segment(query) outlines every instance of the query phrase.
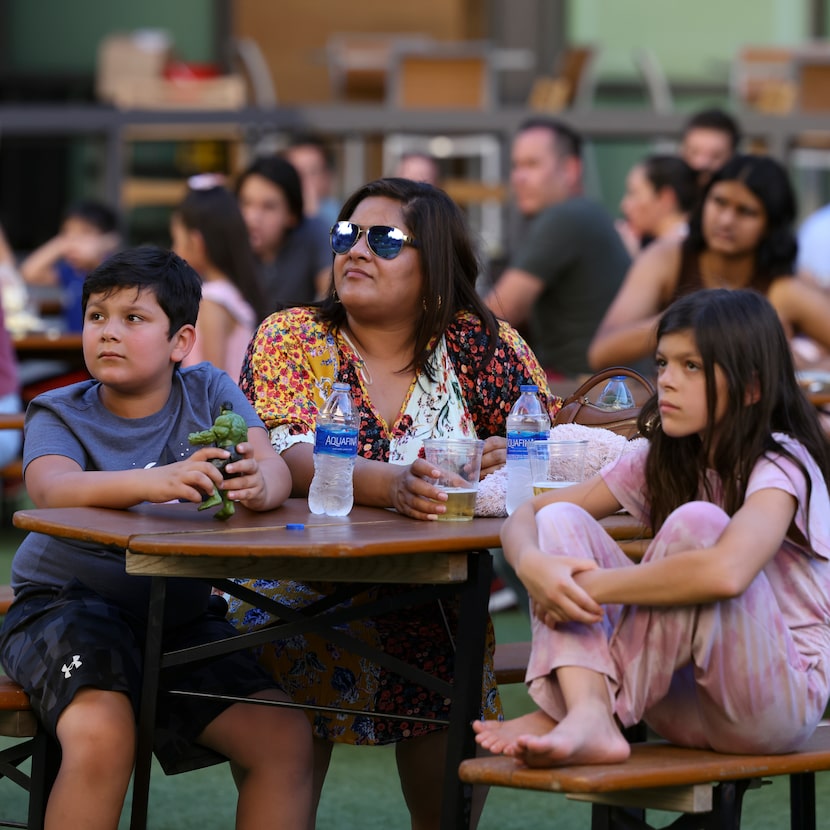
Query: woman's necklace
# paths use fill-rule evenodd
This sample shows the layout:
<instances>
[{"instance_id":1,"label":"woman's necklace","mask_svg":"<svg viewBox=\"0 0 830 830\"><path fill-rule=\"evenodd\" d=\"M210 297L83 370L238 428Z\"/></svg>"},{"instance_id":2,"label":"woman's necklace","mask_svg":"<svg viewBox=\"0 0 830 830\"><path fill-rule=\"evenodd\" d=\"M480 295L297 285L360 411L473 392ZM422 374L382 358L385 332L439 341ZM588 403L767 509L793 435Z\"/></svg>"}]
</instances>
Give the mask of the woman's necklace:
<instances>
[{"instance_id":1,"label":"woman's necklace","mask_svg":"<svg viewBox=\"0 0 830 830\"><path fill-rule=\"evenodd\" d=\"M358 359L357 366L357 370L365 385L372 385L373 381L371 373L367 365L365 360L360 352L349 337L345 330L341 328L340 332Z\"/></svg>"}]
</instances>

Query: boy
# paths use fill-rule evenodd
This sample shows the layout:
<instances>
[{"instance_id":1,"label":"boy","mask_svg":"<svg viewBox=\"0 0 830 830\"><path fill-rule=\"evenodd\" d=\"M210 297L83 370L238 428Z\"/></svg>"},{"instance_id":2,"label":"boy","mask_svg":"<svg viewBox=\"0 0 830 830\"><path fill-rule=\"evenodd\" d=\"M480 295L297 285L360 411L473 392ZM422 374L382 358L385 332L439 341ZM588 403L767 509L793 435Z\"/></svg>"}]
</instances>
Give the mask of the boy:
<instances>
[{"instance_id":1,"label":"boy","mask_svg":"<svg viewBox=\"0 0 830 830\"><path fill-rule=\"evenodd\" d=\"M279 506L291 492L289 469L270 445L267 433L243 394L226 374L205 363L181 370L179 364L193 346L201 289L198 274L175 254L148 246L115 254L88 276L84 286L83 354L92 379L48 392L33 400L27 414L23 461L27 491L37 507L80 506L127 508L142 502L199 501L216 486L249 509L266 510ZM13 560L12 581L16 596L0 636L0 660L9 675L26 688L39 719L61 744L62 763L47 806L46 827L92 829L117 827L134 760L137 703L140 687L149 580L126 574L122 553L34 533L25 538ZM164 767L199 742L231 759L239 789L237 828L307 828L310 801L311 739L307 718L298 710L207 701L193 702L160 694L156 752ZM211 587L203 581L182 579L169 584L165 647L174 648L224 638L236 633L228 621L205 614ZM244 652L237 652L177 676L176 687L242 696L288 699ZM237 446L242 459L227 465L227 472L238 476L226 481L209 459L229 457L226 449L189 446L187 434L210 426L225 400L248 422L248 441Z\"/></svg>"},{"instance_id":2,"label":"boy","mask_svg":"<svg viewBox=\"0 0 830 830\"><path fill-rule=\"evenodd\" d=\"M103 262L119 246L118 215L105 204L91 200L72 205L66 212L58 234L38 248L21 262L20 271L26 283L33 285L57 286L61 289L64 321L67 331L81 332L83 322L82 299L83 284L87 274Z\"/></svg>"}]
</instances>

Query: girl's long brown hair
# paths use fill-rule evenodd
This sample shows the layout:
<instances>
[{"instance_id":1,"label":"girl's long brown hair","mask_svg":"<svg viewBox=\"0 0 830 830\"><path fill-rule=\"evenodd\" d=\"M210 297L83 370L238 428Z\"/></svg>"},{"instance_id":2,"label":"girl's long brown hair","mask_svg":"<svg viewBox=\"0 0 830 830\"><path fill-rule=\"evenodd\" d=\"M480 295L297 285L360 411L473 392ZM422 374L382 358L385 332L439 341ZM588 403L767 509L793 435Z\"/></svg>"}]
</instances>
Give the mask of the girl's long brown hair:
<instances>
[{"instance_id":1,"label":"girl's long brown hair","mask_svg":"<svg viewBox=\"0 0 830 830\"><path fill-rule=\"evenodd\" d=\"M804 468L773 436L774 432L785 433L800 442L815 460L826 480L830 474L830 447L815 410L798 385L787 339L775 310L761 294L751 290L714 289L695 292L676 301L664 313L658 326L657 339L671 333L688 332L693 336L703 364L706 386L708 425L702 436L669 437L662 431L656 393L642 408L639 419L640 432L651 440L646 467L646 485L649 496L653 528L656 533L671 512L683 504L702 497L712 498L705 473L711 468L722 482L725 510L731 517L744 502L749 475L760 457L768 452L780 453ZM716 363L725 375L728 401L723 419L715 426L716 393L715 370ZM747 393L757 390L757 402L746 403ZM809 502L810 480L805 471Z\"/></svg>"}]
</instances>

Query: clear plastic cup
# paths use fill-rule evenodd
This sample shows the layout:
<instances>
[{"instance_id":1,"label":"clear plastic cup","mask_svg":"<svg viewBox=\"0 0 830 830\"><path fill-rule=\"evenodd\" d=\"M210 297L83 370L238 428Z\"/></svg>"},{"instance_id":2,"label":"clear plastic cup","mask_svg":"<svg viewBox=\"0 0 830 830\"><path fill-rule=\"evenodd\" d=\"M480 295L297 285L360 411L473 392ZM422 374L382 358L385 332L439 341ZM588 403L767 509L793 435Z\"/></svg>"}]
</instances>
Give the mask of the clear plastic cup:
<instances>
[{"instance_id":1,"label":"clear plastic cup","mask_svg":"<svg viewBox=\"0 0 830 830\"><path fill-rule=\"evenodd\" d=\"M444 521L467 521L473 519L475 508L476 494L478 489L484 440L474 439L426 439L424 443L425 459L441 472L434 482L447 493L446 512L438 515L438 519Z\"/></svg>"},{"instance_id":2,"label":"clear plastic cup","mask_svg":"<svg viewBox=\"0 0 830 830\"><path fill-rule=\"evenodd\" d=\"M584 479L586 449L589 442L585 440L545 440L529 443L528 448L531 470L533 493L537 495L551 490L564 488L580 482Z\"/></svg>"}]
</instances>

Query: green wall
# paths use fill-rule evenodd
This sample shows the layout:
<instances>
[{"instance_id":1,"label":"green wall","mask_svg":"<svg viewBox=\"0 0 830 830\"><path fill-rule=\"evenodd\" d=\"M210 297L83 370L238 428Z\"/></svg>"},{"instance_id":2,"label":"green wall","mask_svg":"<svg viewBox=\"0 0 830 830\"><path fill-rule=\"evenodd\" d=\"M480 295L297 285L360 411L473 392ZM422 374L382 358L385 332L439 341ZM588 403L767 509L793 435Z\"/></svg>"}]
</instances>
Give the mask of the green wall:
<instances>
[{"instance_id":1,"label":"green wall","mask_svg":"<svg viewBox=\"0 0 830 830\"><path fill-rule=\"evenodd\" d=\"M732 63L740 48L746 45L789 45L805 42L809 31L809 0L568 0L566 16L569 42L597 45L596 73L599 80L635 80L642 83L634 58L636 50L649 48L670 81L728 87ZM587 158L588 187L616 215L628 169L641 157L656 148L653 142L609 141L595 143ZM697 91L684 95L675 94L675 108L688 113L706 106L720 106L741 113L727 95ZM599 107L648 106L645 97L640 102L606 96L595 101ZM830 0L826 1L830 19Z\"/></svg>"},{"instance_id":2,"label":"green wall","mask_svg":"<svg viewBox=\"0 0 830 830\"><path fill-rule=\"evenodd\" d=\"M214 59L215 25L213 0L6 0L7 31L3 36L7 53L2 61L10 71L24 73L29 72L40 75L56 72L94 73L97 49L101 39L109 33L144 28L162 28L172 32L176 55L188 61L209 61Z\"/></svg>"},{"instance_id":3,"label":"green wall","mask_svg":"<svg viewBox=\"0 0 830 830\"><path fill-rule=\"evenodd\" d=\"M600 44L598 72L603 76L631 77L637 73L632 56L637 48L650 47L671 79L726 82L733 57L742 45L783 45L804 42L809 31L808 0L642 0L569 0L567 14L569 39L574 42Z\"/></svg>"}]
</instances>

